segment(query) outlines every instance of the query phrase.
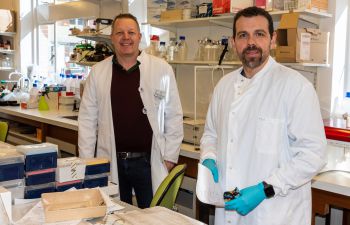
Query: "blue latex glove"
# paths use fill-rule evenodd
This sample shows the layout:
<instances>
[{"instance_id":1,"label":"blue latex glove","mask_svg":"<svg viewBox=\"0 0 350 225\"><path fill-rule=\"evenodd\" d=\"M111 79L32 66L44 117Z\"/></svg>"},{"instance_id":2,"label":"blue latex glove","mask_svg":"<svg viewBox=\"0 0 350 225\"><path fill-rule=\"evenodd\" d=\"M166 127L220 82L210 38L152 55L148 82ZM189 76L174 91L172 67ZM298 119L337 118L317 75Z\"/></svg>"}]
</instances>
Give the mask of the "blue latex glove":
<instances>
[{"instance_id":1,"label":"blue latex glove","mask_svg":"<svg viewBox=\"0 0 350 225\"><path fill-rule=\"evenodd\" d=\"M211 172L213 176L215 183L218 183L218 171L215 160L211 159L205 159L202 164L203 165L207 167Z\"/></svg>"},{"instance_id":2,"label":"blue latex glove","mask_svg":"<svg viewBox=\"0 0 350 225\"><path fill-rule=\"evenodd\" d=\"M240 195L234 199L225 203L225 209L228 210L236 210L239 214L244 216L246 215L256 207L265 199L266 199L266 195L265 195L263 183L256 184L258 185L248 187L240 191Z\"/></svg>"}]
</instances>

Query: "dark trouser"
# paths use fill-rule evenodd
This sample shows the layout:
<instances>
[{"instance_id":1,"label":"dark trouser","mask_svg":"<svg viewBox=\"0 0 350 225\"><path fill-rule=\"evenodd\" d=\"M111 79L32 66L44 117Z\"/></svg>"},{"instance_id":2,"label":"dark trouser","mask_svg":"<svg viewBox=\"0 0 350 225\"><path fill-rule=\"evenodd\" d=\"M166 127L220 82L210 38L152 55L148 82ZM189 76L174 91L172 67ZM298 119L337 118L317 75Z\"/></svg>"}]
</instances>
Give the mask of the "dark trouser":
<instances>
[{"instance_id":1,"label":"dark trouser","mask_svg":"<svg viewBox=\"0 0 350 225\"><path fill-rule=\"evenodd\" d=\"M151 201L153 197L152 186L151 171L150 160L150 156L144 156L144 157L125 159L117 159L118 169L119 182L120 196L120 200L128 203L132 205L132 188L134 189L136 196L137 203L139 208L146 208L150 206Z\"/></svg>"}]
</instances>

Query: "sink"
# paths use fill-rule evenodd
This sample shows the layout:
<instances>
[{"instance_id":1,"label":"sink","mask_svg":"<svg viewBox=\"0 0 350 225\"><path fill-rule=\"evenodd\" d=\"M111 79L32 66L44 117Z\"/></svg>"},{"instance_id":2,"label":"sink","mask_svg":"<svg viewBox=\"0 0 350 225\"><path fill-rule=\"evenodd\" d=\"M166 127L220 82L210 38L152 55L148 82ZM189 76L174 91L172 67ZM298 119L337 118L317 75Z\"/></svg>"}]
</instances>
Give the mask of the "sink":
<instances>
[{"instance_id":1,"label":"sink","mask_svg":"<svg viewBox=\"0 0 350 225\"><path fill-rule=\"evenodd\" d=\"M75 116L62 116L62 118L64 118L74 120L78 120L78 116L77 115Z\"/></svg>"}]
</instances>

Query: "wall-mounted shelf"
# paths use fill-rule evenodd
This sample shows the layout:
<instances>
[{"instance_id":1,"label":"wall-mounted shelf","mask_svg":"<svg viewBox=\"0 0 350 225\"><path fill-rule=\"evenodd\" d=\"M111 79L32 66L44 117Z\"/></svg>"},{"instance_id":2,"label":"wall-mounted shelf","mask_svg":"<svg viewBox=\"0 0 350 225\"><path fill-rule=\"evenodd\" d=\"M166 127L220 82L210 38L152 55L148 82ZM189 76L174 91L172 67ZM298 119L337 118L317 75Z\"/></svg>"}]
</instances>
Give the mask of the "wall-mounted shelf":
<instances>
[{"instance_id":1,"label":"wall-mounted shelf","mask_svg":"<svg viewBox=\"0 0 350 225\"><path fill-rule=\"evenodd\" d=\"M0 67L0 71L11 71L15 70L15 68L9 67Z\"/></svg>"},{"instance_id":2,"label":"wall-mounted shelf","mask_svg":"<svg viewBox=\"0 0 350 225\"><path fill-rule=\"evenodd\" d=\"M159 22L152 23L148 23L149 25L163 29L171 31L176 28L186 28L193 27L206 26L217 25L232 28L233 18L235 14L231 13L229 14L222 14L224 15L214 17L196 18L185 20L178 20ZM315 18L321 19L322 18L329 18L333 16L328 13L320 12L309 10L294 10L294 12L300 13L302 18L302 16ZM268 12L276 19L279 19L281 15L291 12L286 10L284 11L272 11ZM308 18L303 18L306 19Z\"/></svg>"},{"instance_id":3,"label":"wall-mounted shelf","mask_svg":"<svg viewBox=\"0 0 350 225\"><path fill-rule=\"evenodd\" d=\"M0 53L7 54L11 54L11 55L15 53L15 50L10 50L0 49Z\"/></svg>"},{"instance_id":4,"label":"wall-mounted shelf","mask_svg":"<svg viewBox=\"0 0 350 225\"><path fill-rule=\"evenodd\" d=\"M0 32L0 35L7 36L12 36L10 37L15 36L16 33L14 32Z\"/></svg>"},{"instance_id":5,"label":"wall-mounted shelf","mask_svg":"<svg viewBox=\"0 0 350 225\"><path fill-rule=\"evenodd\" d=\"M96 64L97 63L99 62L88 62L84 61L80 62L76 61L70 61L67 63L74 63L78 65L85 66L92 66Z\"/></svg>"},{"instance_id":6,"label":"wall-mounted shelf","mask_svg":"<svg viewBox=\"0 0 350 225\"><path fill-rule=\"evenodd\" d=\"M216 61L199 61L191 60L188 60L184 61L170 61L167 63L172 64L191 65L216 65L219 63ZM312 67L328 67L331 65L327 64L311 63L280 63L286 66L295 66ZM223 60L222 65L236 65L240 66L242 62L238 61L233 61L227 62L229 61L224 61Z\"/></svg>"},{"instance_id":7,"label":"wall-mounted shelf","mask_svg":"<svg viewBox=\"0 0 350 225\"><path fill-rule=\"evenodd\" d=\"M71 35L69 36L74 36L80 38L93 41L104 41L108 43L112 42L111 41L110 37L109 35L99 34L80 34L78 35Z\"/></svg>"}]
</instances>

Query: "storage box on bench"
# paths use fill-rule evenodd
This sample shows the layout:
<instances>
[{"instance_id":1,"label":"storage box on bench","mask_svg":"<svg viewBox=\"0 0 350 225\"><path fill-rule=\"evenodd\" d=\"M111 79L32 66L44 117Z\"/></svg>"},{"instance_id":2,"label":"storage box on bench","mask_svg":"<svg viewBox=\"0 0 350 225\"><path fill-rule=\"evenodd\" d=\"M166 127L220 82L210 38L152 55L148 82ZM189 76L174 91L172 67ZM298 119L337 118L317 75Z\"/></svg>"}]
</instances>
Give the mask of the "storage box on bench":
<instances>
[{"instance_id":1,"label":"storage box on bench","mask_svg":"<svg viewBox=\"0 0 350 225\"><path fill-rule=\"evenodd\" d=\"M55 182L50 183L37 185L27 186L25 188L25 199L27 199L40 198L43 193L55 192Z\"/></svg>"},{"instance_id":2,"label":"storage box on bench","mask_svg":"<svg viewBox=\"0 0 350 225\"><path fill-rule=\"evenodd\" d=\"M22 179L24 176L24 156L16 151L14 148L1 148L0 151L0 182L5 181L18 179Z\"/></svg>"},{"instance_id":3,"label":"storage box on bench","mask_svg":"<svg viewBox=\"0 0 350 225\"><path fill-rule=\"evenodd\" d=\"M86 175L84 181L84 188L88 188L103 187L108 185L108 177L109 173L105 173L101 174L91 175Z\"/></svg>"},{"instance_id":4,"label":"storage box on bench","mask_svg":"<svg viewBox=\"0 0 350 225\"><path fill-rule=\"evenodd\" d=\"M25 156L25 171L33 171L46 169L55 168L57 167L57 158L58 146L54 144L48 143L40 143L42 144L26 145L22 145L16 146L17 151L23 153Z\"/></svg>"},{"instance_id":5,"label":"storage box on bench","mask_svg":"<svg viewBox=\"0 0 350 225\"><path fill-rule=\"evenodd\" d=\"M57 163L56 174L56 181L60 183L61 183L78 180L83 180L85 176L85 164L83 160L79 158L75 157L69 157L67 158L62 158L58 159Z\"/></svg>"},{"instance_id":6,"label":"storage box on bench","mask_svg":"<svg viewBox=\"0 0 350 225\"><path fill-rule=\"evenodd\" d=\"M12 196L12 201L14 201L14 199L23 199L24 197L24 191L25 185L24 179L15 179L17 180L12 180L0 182L0 186L2 186L11 192Z\"/></svg>"},{"instance_id":7,"label":"storage box on bench","mask_svg":"<svg viewBox=\"0 0 350 225\"><path fill-rule=\"evenodd\" d=\"M25 180L26 186L43 184L53 182L55 182L55 168L52 168L48 169L41 170L26 172L25 175Z\"/></svg>"},{"instance_id":8,"label":"storage box on bench","mask_svg":"<svg viewBox=\"0 0 350 225\"><path fill-rule=\"evenodd\" d=\"M110 161L106 158L86 158L88 159L83 159L85 164L86 164L85 175L92 175L104 173L109 173L110 171Z\"/></svg>"},{"instance_id":9,"label":"storage box on bench","mask_svg":"<svg viewBox=\"0 0 350 225\"><path fill-rule=\"evenodd\" d=\"M61 182L56 182L56 191L59 192L65 191L71 188L82 189L83 187L83 180L73 180L75 181Z\"/></svg>"}]
</instances>

